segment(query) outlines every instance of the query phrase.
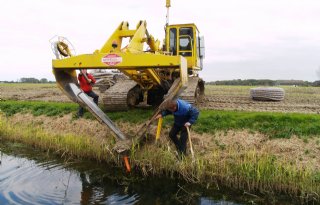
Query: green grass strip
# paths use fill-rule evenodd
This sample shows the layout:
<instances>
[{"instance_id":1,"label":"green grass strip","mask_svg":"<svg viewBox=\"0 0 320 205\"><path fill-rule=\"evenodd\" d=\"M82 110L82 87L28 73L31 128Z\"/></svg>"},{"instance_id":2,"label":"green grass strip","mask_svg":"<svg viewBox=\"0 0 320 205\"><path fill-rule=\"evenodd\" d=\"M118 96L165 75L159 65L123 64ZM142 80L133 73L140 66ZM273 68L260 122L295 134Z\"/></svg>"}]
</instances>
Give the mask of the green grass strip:
<instances>
[{"instance_id":1,"label":"green grass strip","mask_svg":"<svg viewBox=\"0 0 320 205\"><path fill-rule=\"evenodd\" d=\"M79 106L75 103L48 102L38 101L17 101L10 100L6 101L0 101L0 111L4 113L8 116L11 116L17 113L31 113L36 116L42 115L49 116L61 116L65 114L69 114L71 113L75 115L77 112ZM131 109L133 110L118 112L105 112L112 120L117 121L123 121L133 123L141 123L145 121L152 115L153 111L152 109ZM89 112L84 113L84 118L88 119L95 119Z\"/></svg>"},{"instance_id":2,"label":"green grass strip","mask_svg":"<svg viewBox=\"0 0 320 205\"><path fill-rule=\"evenodd\" d=\"M31 101L13 101L9 100L11 101L1 101L0 104L0 110L8 116L11 116L17 113L25 113L30 112L34 115L37 116L41 115L52 116L57 116L71 113L76 111L78 106L76 104L72 103L47 102Z\"/></svg>"},{"instance_id":3,"label":"green grass strip","mask_svg":"<svg viewBox=\"0 0 320 205\"><path fill-rule=\"evenodd\" d=\"M294 135L301 136L315 136L320 135L320 116L315 114L282 113L252 112L230 111L222 111L206 110L202 110L197 124L194 128L197 132L202 133L209 133L213 134L218 131L239 130L245 129L262 133L272 138L289 138Z\"/></svg>"},{"instance_id":4,"label":"green grass strip","mask_svg":"<svg viewBox=\"0 0 320 205\"><path fill-rule=\"evenodd\" d=\"M320 115L314 114L282 113L260 112L225 111L205 110L201 110L199 118L197 122L193 127L196 132L214 134L219 131L240 130L247 130L264 134L272 138L289 138L294 135L301 137L320 136ZM29 112L36 116L42 115L51 116L60 116L71 113L76 114L78 108L78 104L72 103L49 102L29 101L0 101L0 111L4 113L8 116L18 113L25 113ZM152 109L132 109L132 110L121 112L105 112L113 121L120 121L132 123L143 123L152 115L153 111ZM164 126L169 126L172 124L173 120L172 116L165 117ZM84 117L86 118L95 119L89 112L86 112Z\"/></svg>"}]
</instances>

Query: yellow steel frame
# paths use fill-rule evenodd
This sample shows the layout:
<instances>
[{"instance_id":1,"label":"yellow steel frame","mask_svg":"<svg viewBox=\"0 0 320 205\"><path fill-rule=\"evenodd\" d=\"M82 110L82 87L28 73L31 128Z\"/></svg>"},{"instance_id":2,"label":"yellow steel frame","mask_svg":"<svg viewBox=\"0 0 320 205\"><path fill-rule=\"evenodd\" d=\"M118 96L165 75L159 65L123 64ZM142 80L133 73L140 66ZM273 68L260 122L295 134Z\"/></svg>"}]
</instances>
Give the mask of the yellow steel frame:
<instances>
[{"instance_id":1,"label":"yellow steel frame","mask_svg":"<svg viewBox=\"0 0 320 205\"><path fill-rule=\"evenodd\" d=\"M86 54L74 56L69 52L67 57L59 56L63 59L58 59L52 60L53 72L56 78L57 83L62 90L75 102L87 107L91 113L93 113L99 121L104 123L113 130L116 135L121 139L125 139L124 135L116 127L108 117L93 103L91 104L87 102L85 96L76 85L77 81L76 70L84 68L91 69L118 69L135 81L145 90L151 89L154 85L161 85L161 81L163 77L159 75L157 71L167 69L171 73L177 70L180 72L180 79L176 79L168 92L166 99L170 99L176 96L186 87L188 79L187 64L187 60L182 56L172 56L164 54L159 47L159 41L157 41L150 35L146 29L146 21L140 21L135 30L129 30L128 22L122 22L103 46L100 50L96 50L93 54ZM124 37L130 37L130 43L124 48L122 48L122 42ZM144 42L148 44L151 50L147 52L143 51ZM67 46L65 49L68 50Z\"/></svg>"},{"instance_id":2,"label":"yellow steel frame","mask_svg":"<svg viewBox=\"0 0 320 205\"><path fill-rule=\"evenodd\" d=\"M180 76L183 84L187 83L187 64L185 58L180 56L171 56L162 54L159 47L159 41L155 41L153 37L148 32L146 28L146 21L140 21L137 25L135 30L129 30L129 26L127 22L122 22L105 43L101 49L96 51L92 54L86 54L60 59L52 60L53 70L68 70L69 73L72 70L84 68L91 69L118 69L125 74L138 83L142 88L147 90L156 85L160 85L162 80L156 71L155 68L170 69L180 69ZM103 59L109 54L114 54L118 56L119 62L109 65L103 62ZM130 43L125 48L121 49L124 37L130 37ZM144 42L148 44L151 50L150 52L143 51Z\"/></svg>"},{"instance_id":3,"label":"yellow steel frame","mask_svg":"<svg viewBox=\"0 0 320 205\"><path fill-rule=\"evenodd\" d=\"M59 70L72 70L84 68L95 69L118 69L142 86L153 84L154 85L160 85L161 81L159 75L155 72L153 68L167 68L169 69L176 68L180 69L180 76L184 81L187 77L187 73L186 62L185 58L181 56L168 56L160 54L155 54L147 53L143 54L119 53L114 53L122 58L122 62L116 65L109 66L102 62L102 59L108 54L104 53L97 53L95 54L90 54L80 55L72 57L59 60L53 60L52 63L54 69Z\"/></svg>"}]
</instances>

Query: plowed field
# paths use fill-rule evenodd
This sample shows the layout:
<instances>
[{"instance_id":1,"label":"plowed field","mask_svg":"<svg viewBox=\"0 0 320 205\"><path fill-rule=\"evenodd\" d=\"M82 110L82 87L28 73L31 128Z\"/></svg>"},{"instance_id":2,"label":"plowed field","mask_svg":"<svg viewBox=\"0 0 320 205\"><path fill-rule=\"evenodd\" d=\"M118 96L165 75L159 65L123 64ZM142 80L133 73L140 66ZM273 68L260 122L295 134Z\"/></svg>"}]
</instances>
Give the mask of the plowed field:
<instances>
[{"instance_id":1,"label":"plowed field","mask_svg":"<svg viewBox=\"0 0 320 205\"><path fill-rule=\"evenodd\" d=\"M197 106L202 109L227 110L255 111L288 112L311 113L320 113L320 88L316 87L296 87L284 86L285 94L285 100L280 102L267 102L255 101L250 98L250 86L222 86L206 85L204 98ZM55 84L0 84L0 97L2 100L6 100L13 99L11 100L45 101L70 102L70 100L59 90ZM94 91L98 93L98 89Z\"/></svg>"},{"instance_id":2,"label":"plowed field","mask_svg":"<svg viewBox=\"0 0 320 205\"><path fill-rule=\"evenodd\" d=\"M285 91L285 100L280 102L264 101L255 101L250 98L250 88L254 88L249 86L221 86L207 85L205 90L206 95L201 103L199 103L199 107L204 109L231 110L256 111L263 111L286 112L313 113L320 113L320 88L316 87L292 87L286 86L282 87Z\"/></svg>"}]
</instances>

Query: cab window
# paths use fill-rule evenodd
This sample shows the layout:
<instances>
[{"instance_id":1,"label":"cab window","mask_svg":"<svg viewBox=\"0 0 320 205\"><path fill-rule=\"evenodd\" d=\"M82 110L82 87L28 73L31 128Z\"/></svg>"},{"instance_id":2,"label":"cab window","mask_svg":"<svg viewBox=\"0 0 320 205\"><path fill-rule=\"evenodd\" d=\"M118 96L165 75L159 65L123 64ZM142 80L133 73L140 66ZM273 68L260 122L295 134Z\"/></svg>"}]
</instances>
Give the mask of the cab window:
<instances>
[{"instance_id":1,"label":"cab window","mask_svg":"<svg viewBox=\"0 0 320 205\"><path fill-rule=\"evenodd\" d=\"M193 29L190 27L184 27L179 29L179 54L183 56L192 56L193 40Z\"/></svg>"},{"instance_id":2,"label":"cab window","mask_svg":"<svg viewBox=\"0 0 320 205\"><path fill-rule=\"evenodd\" d=\"M177 55L177 39L176 41L177 37L177 32L176 28L171 28L169 32L169 51L172 52L173 55Z\"/></svg>"}]
</instances>

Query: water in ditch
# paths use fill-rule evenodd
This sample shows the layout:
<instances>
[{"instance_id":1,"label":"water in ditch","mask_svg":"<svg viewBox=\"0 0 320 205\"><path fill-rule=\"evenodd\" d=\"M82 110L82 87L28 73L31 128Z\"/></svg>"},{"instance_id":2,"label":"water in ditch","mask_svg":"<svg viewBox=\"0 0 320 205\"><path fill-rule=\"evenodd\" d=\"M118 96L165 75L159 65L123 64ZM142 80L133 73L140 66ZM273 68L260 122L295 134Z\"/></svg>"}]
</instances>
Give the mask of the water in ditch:
<instances>
[{"instance_id":1,"label":"water in ditch","mask_svg":"<svg viewBox=\"0 0 320 205\"><path fill-rule=\"evenodd\" d=\"M155 204L159 205L168 204L216 204L223 205L250 204L261 201L254 195L246 195L242 192L219 191L216 186L215 189L200 188L200 186L175 179L162 177L163 178L147 177L140 176L134 173L127 174L123 167L113 168L105 164L81 160L71 160L58 158L51 153L45 152L27 147L21 144L14 143L5 143L0 141L0 204L4 205L9 204L21 204L25 205L46 204L132 204Z\"/></svg>"}]
</instances>

